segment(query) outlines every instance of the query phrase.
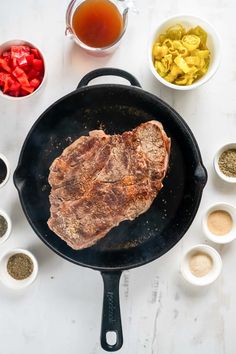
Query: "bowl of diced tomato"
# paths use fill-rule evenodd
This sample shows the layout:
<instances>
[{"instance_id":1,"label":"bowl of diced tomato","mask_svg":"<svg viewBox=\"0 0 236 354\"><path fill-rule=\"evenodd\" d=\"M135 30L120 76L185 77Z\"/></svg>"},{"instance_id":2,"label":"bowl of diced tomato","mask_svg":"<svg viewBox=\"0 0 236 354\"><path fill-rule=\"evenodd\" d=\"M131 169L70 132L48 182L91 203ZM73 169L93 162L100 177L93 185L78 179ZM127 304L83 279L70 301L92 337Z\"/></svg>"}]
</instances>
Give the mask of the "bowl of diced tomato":
<instances>
[{"instance_id":1,"label":"bowl of diced tomato","mask_svg":"<svg viewBox=\"0 0 236 354\"><path fill-rule=\"evenodd\" d=\"M45 80L46 75L45 66L45 61L41 51L30 42L19 40L11 40L0 45L0 96L13 99L20 99L31 96L41 88Z\"/></svg>"}]
</instances>

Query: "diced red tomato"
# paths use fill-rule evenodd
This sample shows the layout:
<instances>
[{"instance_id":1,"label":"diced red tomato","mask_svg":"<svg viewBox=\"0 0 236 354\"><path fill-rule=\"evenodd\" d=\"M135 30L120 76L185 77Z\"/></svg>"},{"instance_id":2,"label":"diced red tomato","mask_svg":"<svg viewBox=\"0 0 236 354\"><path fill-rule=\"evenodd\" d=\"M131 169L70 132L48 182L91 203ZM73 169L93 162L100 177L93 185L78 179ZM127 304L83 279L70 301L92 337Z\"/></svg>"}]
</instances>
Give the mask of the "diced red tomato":
<instances>
[{"instance_id":1,"label":"diced red tomato","mask_svg":"<svg viewBox=\"0 0 236 354\"><path fill-rule=\"evenodd\" d=\"M27 46L12 46L11 49L11 55L12 59L14 57L18 59L24 56L30 55L30 48Z\"/></svg>"},{"instance_id":2,"label":"diced red tomato","mask_svg":"<svg viewBox=\"0 0 236 354\"><path fill-rule=\"evenodd\" d=\"M24 68L28 66L28 64L27 57L25 56L23 56L17 60L18 62L19 67Z\"/></svg>"},{"instance_id":3,"label":"diced red tomato","mask_svg":"<svg viewBox=\"0 0 236 354\"><path fill-rule=\"evenodd\" d=\"M20 89L18 90L12 91L8 91L8 93L7 94L14 97L19 97L20 95Z\"/></svg>"},{"instance_id":4,"label":"diced red tomato","mask_svg":"<svg viewBox=\"0 0 236 354\"><path fill-rule=\"evenodd\" d=\"M43 62L41 59L34 59L32 65L35 70L40 72L43 71L44 67Z\"/></svg>"},{"instance_id":5,"label":"diced red tomato","mask_svg":"<svg viewBox=\"0 0 236 354\"><path fill-rule=\"evenodd\" d=\"M3 52L0 56L0 89L4 93L8 95L16 97L21 96L29 95L30 94L39 87L43 79L44 73L44 64L41 56L39 52L36 48L31 48L28 46L23 46L13 46L8 50Z\"/></svg>"},{"instance_id":6,"label":"diced red tomato","mask_svg":"<svg viewBox=\"0 0 236 354\"><path fill-rule=\"evenodd\" d=\"M30 93L32 93L34 91L34 87L32 87L29 85L23 85L21 86L22 90L24 90Z\"/></svg>"},{"instance_id":7,"label":"diced red tomato","mask_svg":"<svg viewBox=\"0 0 236 354\"><path fill-rule=\"evenodd\" d=\"M21 82L22 85L28 85L28 79L26 74L23 69L21 69L18 65L12 73L13 77L14 75L16 79L20 82Z\"/></svg>"},{"instance_id":8,"label":"diced red tomato","mask_svg":"<svg viewBox=\"0 0 236 354\"><path fill-rule=\"evenodd\" d=\"M29 92L21 88L20 91L20 96L25 96L31 94Z\"/></svg>"},{"instance_id":9,"label":"diced red tomato","mask_svg":"<svg viewBox=\"0 0 236 354\"><path fill-rule=\"evenodd\" d=\"M16 82L12 83L9 89L9 90L14 92L15 91L19 91L21 86L20 84L15 81Z\"/></svg>"},{"instance_id":10,"label":"diced red tomato","mask_svg":"<svg viewBox=\"0 0 236 354\"><path fill-rule=\"evenodd\" d=\"M0 70L0 83L2 83L3 84L8 76L10 75L4 72L1 72Z\"/></svg>"},{"instance_id":11,"label":"diced red tomato","mask_svg":"<svg viewBox=\"0 0 236 354\"><path fill-rule=\"evenodd\" d=\"M35 58L33 54L29 54L31 55L26 56L27 63L30 65L32 65L34 58Z\"/></svg>"},{"instance_id":12,"label":"diced red tomato","mask_svg":"<svg viewBox=\"0 0 236 354\"><path fill-rule=\"evenodd\" d=\"M9 90L11 86L14 82L14 80L12 79L10 74L9 73L5 80L3 89L3 93L5 93Z\"/></svg>"},{"instance_id":13,"label":"diced red tomato","mask_svg":"<svg viewBox=\"0 0 236 354\"><path fill-rule=\"evenodd\" d=\"M41 59L41 56L38 50L39 49L33 48L30 49L32 55L33 53L34 57L34 58L39 59Z\"/></svg>"},{"instance_id":14,"label":"diced red tomato","mask_svg":"<svg viewBox=\"0 0 236 354\"><path fill-rule=\"evenodd\" d=\"M6 58L4 59L11 57L11 52L9 51L5 51L2 53L2 57Z\"/></svg>"},{"instance_id":15,"label":"diced red tomato","mask_svg":"<svg viewBox=\"0 0 236 354\"><path fill-rule=\"evenodd\" d=\"M29 82L26 74L24 71L24 70L17 66L13 72L12 73L16 78L21 85L29 86Z\"/></svg>"},{"instance_id":16,"label":"diced red tomato","mask_svg":"<svg viewBox=\"0 0 236 354\"><path fill-rule=\"evenodd\" d=\"M2 60L3 58L9 65L9 63L11 60L11 53L7 51L5 51L4 53L3 51L1 58L2 56Z\"/></svg>"},{"instance_id":17,"label":"diced red tomato","mask_svg":"<svg viewBox=\"0 0 236 354\"><path fill-rule=\"evenodd\" d=\"M40 74L41 73L35 70L36 69L31 69L28 74L28 79L31 80L35 78L38 78Z\"/></svg>"},{"instance_id":18,"label":"diced red tomato","mask_svg":"<svg viewBox=\"0 0 236 354\"><path fill-rule=\"evenodd\" d=\"M0 67L6 71L10 73L11 71L11 69L5 59L0 57Z\"/></svg>"},{"instance_id":19,"label":"diced red tomato","mask_svg":"<svg viewBox=\"0 0 236 354\"><path fill-rule=\"evenodd\" d=\"M14 68L18 65L17 57L16 59L15 57L11 59L13 69Z\"/></svg>"},{"instance_id":20,"label":"diced red tomato","mask_svg":"<svg viewBox=\"0 0 236 354\"><path fill-rule=\"evenodd\" d=\"M36 79L32 79L30 82L30 86L36 89L40 84L41 81L40 80L35 78Z\"/></svg>"}]
</instances>

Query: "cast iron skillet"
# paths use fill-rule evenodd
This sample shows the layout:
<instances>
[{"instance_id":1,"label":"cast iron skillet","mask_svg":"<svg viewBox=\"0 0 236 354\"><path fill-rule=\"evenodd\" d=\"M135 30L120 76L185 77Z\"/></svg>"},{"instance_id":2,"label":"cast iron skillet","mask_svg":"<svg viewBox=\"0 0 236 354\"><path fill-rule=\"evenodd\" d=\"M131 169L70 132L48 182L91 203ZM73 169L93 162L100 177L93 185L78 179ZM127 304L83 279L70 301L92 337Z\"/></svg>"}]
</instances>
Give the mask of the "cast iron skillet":
<instances>
[{"instance_id":1,"label":"cast iron skillet","mask_svg":"<svg viewBox=\"0 0 236 354\"><path fill-rule=\"evenodd\" d=\"M129 73L118 69L106 68L92 71L83 78L75 91L60 99L48 108L39 118L30 130L22 148L17 169L14 174L14 180L24 212L33 229L43 242L59 255L71 262L100 271L104 281L104 290L103 313L101 335L101 346L108 351L115 351L122 347L123 340L119 301L119 280L123 270L141 266L161 256L173 247L183 236L191 224L198 209L203 189L207 180L207 174L202 162L198 146L192 133L187 125L174 109L157 97L141 89L138 81ZM110 231L108 235L94 246L84 250L76 251L71 248L48 228L47 223L49 216L49 199L50 187L48 183L49 168L54 159L74 140L94 129L102 128L109 134L120 133L130 130L143 122L154 119L161 121L172 143L169 171L164 181L164 187L148 211L133 221L125 221ZM127 79L132 86L113 84L107 84L87 86L90 81L99 76L115 75ZM107 332L116 332L116 344L110 345L107 341Z\"/></svg>"}]
</instances>

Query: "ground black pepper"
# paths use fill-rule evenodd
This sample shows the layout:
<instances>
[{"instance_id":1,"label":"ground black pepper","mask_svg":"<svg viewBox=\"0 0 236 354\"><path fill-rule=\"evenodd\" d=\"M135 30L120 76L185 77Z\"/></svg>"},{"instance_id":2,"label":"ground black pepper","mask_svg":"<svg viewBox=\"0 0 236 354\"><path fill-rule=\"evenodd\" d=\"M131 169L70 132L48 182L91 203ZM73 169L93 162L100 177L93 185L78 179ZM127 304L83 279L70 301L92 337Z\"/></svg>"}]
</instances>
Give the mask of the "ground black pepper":
<instances>
[{"instance_id":1,"label":"ground black pepper","mask_svg":"<svg viewBox=\"0 0 236 354\"><path fill-rule=\"evenodd\" d=\"M225 151L221 154L221 155L218 162L219 166L220 169L222 173L229 177L236 177L236 149L229 149Z\"/></svg>"},{"instance_id":2,"label":"ground black pepper","mask_svg":"<svg viewBox=\"0 0 236 354\"><path fill-rule=\"evenodd\" d=\"M7 175L7 167L4 161L0 158L0 184L4 181Z\"/></svg>"},{"instance_id":3,"label":"ground black pepper","mask_svg":"<svg viewBox=\"0 0 236 354\"><path fill-rule=\"evenodd\" d=\"M4 236L8 228L8 224L5 218L1 215L0 216L0 238Z\"/></svg>"},{"instance_id":4,"label":"ground black pepper","mask_svg":"<svg viewBox=\"0 0 236 354\"><path fill-rule=\"evenodd\" d=\"M9 259L7 265L7 270L10 275L15 279L18 280L22 280L27 278L32 274L33 270L33 263L30 257L27 255L23 253L19 253L12 255Z\"/></svg>"}]
</instances>

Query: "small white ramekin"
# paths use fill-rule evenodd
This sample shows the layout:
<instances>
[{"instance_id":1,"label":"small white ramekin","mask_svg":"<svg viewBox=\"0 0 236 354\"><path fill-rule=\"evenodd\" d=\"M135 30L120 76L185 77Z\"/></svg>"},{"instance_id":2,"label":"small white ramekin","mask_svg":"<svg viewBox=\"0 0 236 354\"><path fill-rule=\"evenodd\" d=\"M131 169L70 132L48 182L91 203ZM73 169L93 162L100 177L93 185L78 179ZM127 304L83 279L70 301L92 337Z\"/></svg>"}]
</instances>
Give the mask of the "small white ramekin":
<instances>
[{"instance_id":1,"label":"small white ramekin","mask_svg":"<svg viewBox=\"0 0 236 354\"><path fill-rule=\"evenodd\" d=\"M224 145L216 152L213 163L214 167L215 170L218 176L224 181L228 183L236 183L236 177L229 177L225 175L225 174L221 172L218 162L220 157L223 152L229 149L236 149L236 143L229 143Z\"/></svg>"},{"instance_id":2,"label":"small white ramekin","mask_svg":"<svg viewBox=\"0 0 236 354\"><path fill-rule=\"evenodd\" d=\"M148 56L149 66L153 74L157 80L166 86L173 89L183 91L191 90L196 88L207 82L216 72L219 66L221 54L220 45L220 40L216 30L211 24L201 18L192 15L180 14L169 18L161 22L157 27L151 37L148 48ZM211 53L211 58L209 68L206 74L201 78L190 85L184 86L174 84L167 81L159 75L154 66L152 54L153 45L156 40L160 34L165 33L168 28L176 24L180 24L187 29L189 29L199 25L208 33L207 45Z\"/></svg>"},{"instance_id":3,"label":"small white ramekin","mask_svg":"<svg viewBox=\"0 0 236 354\"><path fill-rule=\"evenodd\" d=\"M208 208L203 217L202 221L202 225L203 231L206 237L210 240L218 244L224 244L228 243L232 241L236 238L236 208L232 205L228 203L216 203ZM233 221L233 226L230 232L224 235L216 235L211 232L208 227L207 223L208 217L212 212L217 211L215 210L220 210L228 212L231 216Z\"/></svg>"},{"instance_id":4,"label":"small white ramekin","mask_svg":"<svg viewBox=\"0 0 236 354\"><path fill-rule=\"evenodd\" d=\"M20 249L16 249L9 251L2 256L0 260L0 279L4 285L10 288L15 289L22 289L30 285L35 279L38 273L38 263L36 259L32 253L27 250L18 248ZM7 269L7 263L10 257L18 253L23 253L30 257L33 263L33 271L31 275L27 278L22 280L17 280L12 277L11 276L8 272Z\"/></svg>"},{"instance_id":5,"label":"small white ramekin","mask_svg":"<svg viewBox=\"0 0 236 354\"><path fill-rule=\"evenodd\" d=\"M0 90L0 98L2 97L12 101L18 101L26 99L33 96L35 94L41 89L45 82L46 81L47 71L45 58L42 52L37 45L34 45L33 43L23 40L17 39L13 39L15 40L10 40L1 44L0 47L0 55L5 51L9 49L11 46L16 45L26 45L32 48L36 48L39 52L44 64L44 74L43 79L41 83L38 87L38 88L28 95L17 97L12 96L5 94Z\"/></svg>"},{"instance_id":6,"label":"small white ramekin","mask_svg":"<svg viewBox=\"0 0 236 354\"><path fill-rule=\"evenodd\" d=\"M0 211L0 215L4 217L6 221L8 226L7 229L6 233L1 237L0 238L0 245L4 243L9 237L11 233L12 227L12 223L10 218L7 214L7 213L1 210Z\"/></svg>"},{"instance_id":7,"label":"small white ramekin","mask_svg":"<svg viewBox=\"0 0 236 354\"><path fill-rule=\"evenodd\" d=\"M1 184L0 182L0 188L4 186L7 182L10 176L10 167L9 163L7 159L4 155L0 153L0 159L2 159L5 164L7 169L7 173L5 178L2 182Z\"/></svg>"},{"instance_id":8,"label":"small white ramekin","mask_svg":"<svg viewBox=\"0 0 236 354\"><path fill-rule=\"evenodd\" d=\"M199 286L204 286L208 285L212 283L217 279L221 272L222 268L222 262L221 258L219 254L215 249L210 246L204 244L200 244L192 247L185 253L181 263L180 269L183 276L186 281L194 285ZM189 262L192 255L193 255L199 252L204 253L210 256L213 262L213 266L211 271L207 274L205 276L199 277L194 276L191 271L189 266Z\"/></svg>"}]
</instances>

